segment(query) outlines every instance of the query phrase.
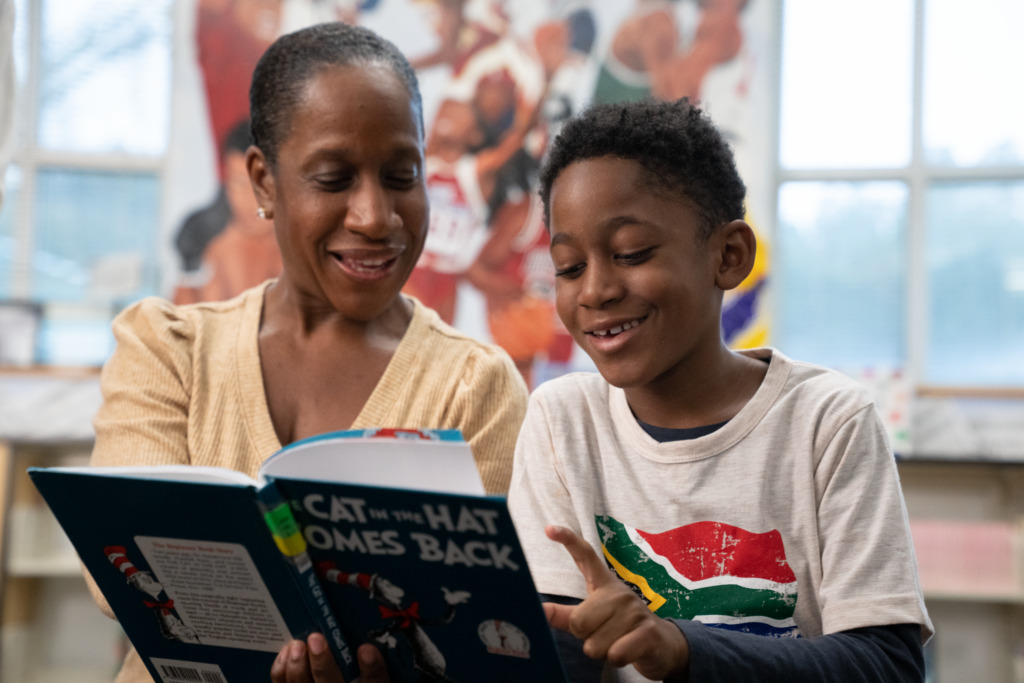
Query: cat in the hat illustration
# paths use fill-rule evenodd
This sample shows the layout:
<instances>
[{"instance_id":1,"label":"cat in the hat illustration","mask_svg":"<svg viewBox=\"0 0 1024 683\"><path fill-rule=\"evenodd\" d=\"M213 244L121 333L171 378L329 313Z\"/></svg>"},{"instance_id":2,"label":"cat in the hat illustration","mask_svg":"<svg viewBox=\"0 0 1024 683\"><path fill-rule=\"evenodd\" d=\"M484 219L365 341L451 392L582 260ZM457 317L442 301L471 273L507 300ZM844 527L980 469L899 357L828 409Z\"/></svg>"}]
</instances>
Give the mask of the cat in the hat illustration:
<instances>
[{"instance_id":1,"label":"cat in the hat illustration","mask_svg":"<svg viewBox=\"0 0 1024 683\"><path fill-rule=\"evenodd\" d=\"M419 672L421 683L456 683L446 673L446 659L422 627L445 625L454 619L457 605L466 602L472 595L466 591L451 591L445 587L441 588L448 607L444 615L438 618L426 619L419 614L419 601L412 601L406 609L401 606L406 591L377 574L339 572L334 561L326 561L317 564L318 575L330 583L361 588L368 593L370 598L376 601L382 618L388 622L384 628L372 631L366 635L393 650L398 646L397 635L404 636L412 653L412 667Z\"/></svg>"},{"instance_id":2,"label":"cat in the hat illustration","mask_svg":"<svg viewBox=\"0 0 1024 683\"><path fill-rule=\"evenodd\" d=\"M128 559L126 547L120 546L106 546L103 553L115 567L121 571L129 585L150 596L152 600L142 600L147 608L153 609L156 614L161 633L165 639L197 644L201 643L194 630L184 624L174 611L174 603L164 592L164 588L149 571L140 570ZM162 593L165 599L159 599Z\"/></svg>"}]
</instances>

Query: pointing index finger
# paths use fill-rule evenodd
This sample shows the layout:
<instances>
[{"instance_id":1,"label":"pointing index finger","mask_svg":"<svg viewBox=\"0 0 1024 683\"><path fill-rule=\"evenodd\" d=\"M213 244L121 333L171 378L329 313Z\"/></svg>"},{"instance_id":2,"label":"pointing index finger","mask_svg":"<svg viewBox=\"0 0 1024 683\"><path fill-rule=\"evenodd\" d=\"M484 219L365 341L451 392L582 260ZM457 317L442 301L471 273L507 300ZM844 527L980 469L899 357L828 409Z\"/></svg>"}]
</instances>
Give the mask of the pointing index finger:
<instances>
[{"instance_id":1,"label":"pointing index finger","mask_svg":"<svg viewBox=\"0 0 1024 683\"><path fill-rule=\"evenodd\" d=\"M601 587L615 580L614 575L609 571L601 557L594 550L592 546L569 528L554 525L550 525L545 528L545 532L548 538L563 545L569 553L586 581L587 590L589 595Z\"/></svg>"}]
</instances>

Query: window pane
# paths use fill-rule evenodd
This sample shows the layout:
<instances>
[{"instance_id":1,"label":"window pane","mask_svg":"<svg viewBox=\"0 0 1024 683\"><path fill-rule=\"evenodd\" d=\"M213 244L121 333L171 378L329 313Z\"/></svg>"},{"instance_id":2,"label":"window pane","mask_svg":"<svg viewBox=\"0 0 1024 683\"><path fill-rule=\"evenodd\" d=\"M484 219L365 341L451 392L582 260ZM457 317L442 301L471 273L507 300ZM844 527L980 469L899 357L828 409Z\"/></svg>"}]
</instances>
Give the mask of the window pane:
<instances>
[{"instance_id":1,"label":"window pane","mask_svg":"<svg viewBox=\"0 0 1024 683\"><path fill-rule=\"evenodd\" d=\"M23 84L27 76L28 60L28 0L14 0L15 14L15 27L13 37L13 54L15 67L16 79L19 86Z\"/></svg>"},{"instance_id":2,"label":"window pane","mask_svg":"<svg viewBox=\"0 0 1024 683\"><path fill-rule=\"evenodd\" d=\"M1019 39L1024 20L1024 4L1019 0L978 0L968 4L955 0L926 0L926 17L923 128L926 157L930 163L956 166L1015 165L1024 163L1024 88L1012 85L1021 81L1020 65L1024 63L1024 42Z\"/></svg>"},{"instance_id":3,"label":"window pane","mask_svg":"<svg viewBox=\"0 0 1024 683\"><path fill-rule=\"evenodd\" d=\"M785 168L860 168L904 166L910 162L914 16L914 0L863 0L859 2L824 2L820 0L786 0L783 20L780 161Z\"/></svg>"},{"instance_id":4,"label":"window pane","mask_svg":"<svg viewBox=\"0 0 1024 683\"><path fill-rule=\"evenodd\" d=\"M96 366L104 364L114 350L115 342L111 327L113 315L112 310L92 307L48 307L39 333L39 363L46 365L85 366Z\"/></svg>"},{"instance_id":5,"label":"window pane","mask_svg":"<svg viewBox=\"0 0 1024 683\"><path fill-rule=\"evenodd\" d=\"M930 301L930 345L927 367L928 382L962 385L1024 385L1024 182L935 184L928 193L928 257Z\"/></svg>"},{"instance_id":6,"label":"window pane","mask_svg":"<svg viewBox=\"0 0 1024 683\"><path fill-rule=\"evenodd\" d=\"M781 185L779 197L778 266L778 348L794 358L833 367L850 368L902 366L905 354L904 333L905 286L904 268L908 191L902 182L792 182Z\"/></svg>"},{"instance_id":7,"label":"window pane","mask_svg":"<svg viewBox=\"0 0 1024 683\"><path fill-rule=\"evenodd\" d=\"M15 147L21 147L27 145L27 128L28 118L26 114L28 108L25 100L27 92L26 87L29 60L28 47L29 9L27 0L15 0L14 4L15 14L15 24L13 36L13 60L15 68L16 87L15 94Z\"/></svg>"},{"instance_id":8,"label":"window pane","mask_svg":"<svg viewBox=\"0 0 1024 683\"><path fill-rule=\"evenodd\" d=\"M156 248L158 229L159 183L153 174L90 172L46 168L38 173L35 209L36 225L34 240L32 288L34 298L45 301L111 301L125 303L157 291Z\"/></svg>"},{"instance_id":9,"label":"window pane","mask_svg":"<svg viewBox=\"0 0 1024 683\"><path fill-rule=\"evenodd\" d=\"M0 207L0 299L9 298L11 295L14 261L17 253L14 226L17 209L22 174L16 166L9 166L6 173L6 186L2 207Z\"/></svg>"},{"instance_id":10,"label":"window pane","mask_svg":"<svg viewBox=\"0 0 1024 683\"><path fill-rule=\"evenodd\" d=\"M50 149L80 152L118 152L156 156L162 155L167 145L170 105L170 43L171 27L170 0L44 0L42 36L42 78L40 86L39 145Z\"/></svg>"}]
</instances>

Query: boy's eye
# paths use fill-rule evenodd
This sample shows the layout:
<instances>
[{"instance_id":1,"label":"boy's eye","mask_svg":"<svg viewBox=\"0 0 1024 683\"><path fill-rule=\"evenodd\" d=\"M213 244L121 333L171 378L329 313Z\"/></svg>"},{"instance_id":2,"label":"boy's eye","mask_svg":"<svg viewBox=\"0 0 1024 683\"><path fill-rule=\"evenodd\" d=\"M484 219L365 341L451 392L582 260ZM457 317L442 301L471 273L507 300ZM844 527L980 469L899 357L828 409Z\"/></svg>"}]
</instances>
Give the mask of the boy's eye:
<instances>
[{"instance_id":1,"label":"boy's eye","mask_svg":"<svg viewBox=\"0 0 1024 683\"><path fill-rule=\"evenodd\" d=\"M577 264L564 269L556 269L555 273L556 277L571 279L578 277L582 272L585 267L585 264Z\"/></svg>"},{"instance_id":2,"label":"boy's eye","mask_svg":"<svg viewBox=\"0 0 1024 683\"><path fill-rule=\"evenodd\" d=\"M644 262L653 255L654 247L652 247L639 251L626 254L618 254L615 258L620 262L632 265Z\"/></svg>"}]
</instances>

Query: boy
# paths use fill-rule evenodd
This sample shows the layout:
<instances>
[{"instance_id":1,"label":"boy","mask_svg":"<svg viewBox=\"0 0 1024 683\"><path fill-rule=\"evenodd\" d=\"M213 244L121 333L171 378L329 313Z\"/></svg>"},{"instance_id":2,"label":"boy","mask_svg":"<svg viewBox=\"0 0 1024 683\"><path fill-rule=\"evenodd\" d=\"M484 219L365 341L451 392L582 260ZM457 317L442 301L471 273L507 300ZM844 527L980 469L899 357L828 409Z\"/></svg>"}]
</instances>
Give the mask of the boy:
<instances>
[{"instance_id":1,"label":"boy","mask_svg":"<svg viewBox=\"0 0 1024 683\"><path fill-rule=\"evenodd\" d=\"M595 106L564 127L542 172L541 187L557 278L557 311L578 344L593 358L601 375L573 374L542 385L534 394L517 445L509 504L550 621L556 628L571 679L601 681L602 662L621 668L618 680L767 681L923 681L922 642L932 635L916 574L916 565L893 457L868 393L837 373L789 359L771 348L732 353L720 338L722 293L739 285L752 269L757 243L742 219L745 190L728 146L706 116L683 100Z\"/></svg>"}]
</instances>

